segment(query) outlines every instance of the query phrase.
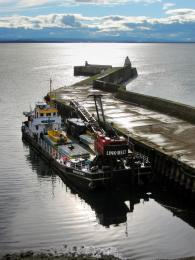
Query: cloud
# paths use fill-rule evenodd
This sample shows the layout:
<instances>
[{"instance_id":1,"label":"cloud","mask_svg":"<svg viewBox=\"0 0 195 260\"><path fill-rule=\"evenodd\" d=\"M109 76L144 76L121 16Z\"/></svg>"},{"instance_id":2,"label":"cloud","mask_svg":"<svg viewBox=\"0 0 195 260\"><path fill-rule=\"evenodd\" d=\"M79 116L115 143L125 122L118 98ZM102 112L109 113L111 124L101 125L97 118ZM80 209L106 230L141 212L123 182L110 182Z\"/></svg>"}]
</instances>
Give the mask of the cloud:
<instances>
[{"instance_id":1,"label":"cloud","mask_svg":"<svg viewBox=\"0 0 195 260\"><path fill-rule=\"evenodd\" d=\"M95 28L100 31L123 31L132 30L138 26L143 30L151 30L152 27L158 24L164 25L169 24L191 23L195 23L195 9L177 9L173 10L166 10L167 17L163 18L154 18L143 16L136 16L138 17L131 16L123 16L115 15L100 17L91 17L83 16L79 14L57 14L41 15L33 17L27 16L20 16L0 17L0 27L5 28L27 28L32 29L55 28L55 27L62 28Z\"/></svg>"},{"instance_id":2,"label":"cloud","mask_svg":"<svg viewBox=\"0 0 195 260\"><path fill-rule=\"evenodd\" d=\"M15 7L15 9L20 8L30 8L38 6L60 6L64 5L64 6L68 5L72 6L73 5L80 5L84 4L96 5L110 5L130 3L134 3L139 4L139 3L148 4L152 4L157 2L161 2L161 0L67 0L63 1L57 0L0 0L0 7L2 8L6 6L7 7L13 8L13 4Z\"/></svg>"},{"instance_id":3,"label":"cloud","mask_svg":"<svg viewBox=\"0 0 195 260\"><path fill-rule=\"evenodd\" d=\"M171 2L167 3L164 3L163 6L163 10L166 10L171 8L175 6L175 3L169 3Z\"/></svg>"},{"instance_id":4,"label":"cloud","mask_svg":"<svg viewBox=\"0 0 195 260\"><path fill-rule=\"evenodd\" d=\"M178 23L176 22L181 23L192 23L190 22L194 23L195 21L195 9L175 9L173 10L167 10L166 13L169 17L169 21L173 23L173 22Z\"/></svg>"},{"instance_id":5,"label":"cloud","mask_svg":"<svg viewBox=\"0 0 195 260\"><path fill-rule=\"evenodd\" d=\"M146 26L148 29L148 25L161 24L184 23L195 22L195 9L175 9L166 11L167 17L161 18L154 18L143 16L126 16L114 15L99 17L91 17L83 16L80 14L57 14L41 15L33 17L27 16L16 16L4 17L0 18L0 26L2 27L6 26L7 27L25 27L28 25L29 28L36 29L38 24L38 28L51 27L85 27L85 28L89 26L90 28L94 26L101 28L111 28L115 27L116 28L127 27L127 28L131 25L135 25L139 24L141 26Z\"/></svg>"},{"instance_id":6,"label":"cloud","mask_svg":"<svg viewBox=\"0 0 195 260\"><path fill-rule=\"evenodd\" d=\"M175 10L170 10L166 11L166 14L173 16L180 16L185 15L186 17L186 15L190 16L195 14L195 9L173 9Z\"/></svg>"},{"instance_id":7,"label":"cloud","mask_svg":"<svg viewBox=\"0 0 195 260\"><path fill-rule=\"evenodd\" d=\"M148 5L161 2L163 0L62 0L11 0L0 0L0 14L6 14L11 13L15 14L25 10L30 10L30 9L43 7L44 8L48 8L65 7L63 8L69 7L87 5L96 6L94 5L107 6L119 5L130 4L141 4Z\"/></svg>"},{"instance_id":8,"label":"cloud","mask_svg":"<svg viewBox=\"0 0 195 260\"><path fill-rule=\"evenodd\" d=\"M107 5L114 4L133 3L141 3L152 4L157 2L161 2L161 0L70 0L67 2L74 4L74 3L87 4L103 4Z\"/></svg>"},{"instance_id":9,"label":"cloud","mask_svg":"<svg viewBox=\"0 0 195 260\"><path fill-rule=\"evenodd\" d=\"M49 2L54 2L56 1L42 0L19 0L21 1L17 1L18 6L21 7L31 7L45 5L51 3Z\"/></svg>"},{"instance_id":10,"label":"cloud","mask_svg":"<svg viewBox=\"0 0 195 260\"><path fill-rule=\"evenodd\" d=\"M17 2L15 1L17 0L10 0L4 1L6 0L0 0L0 5L7 5L13 3Z\"/></svg>"},{"instance_id":11,"label":"cloud","mask_svg":"<svg viewBox=\"0 0 195 260\"><path fill-rule=\"evenodd\" d=\"M57 14L41 15L33 17L29 16L20 16L0 17L0 30L8 29L10 30L14 29L19 31L23 29L29 31L35 35L41 35L42 32L48 32L49 35L57 35L60 37L79 37L77 36L90 38L93 37L102 37L104 36L109 37L113 36L127 39L156 39L163 40L167 39L184 41L182 40L188 39L195 40L194 30L195 32L195 9L174 9L166 10L166 17L162 18L154 18L143 16L126 16L114 15L99 17L90 17L79 14Z\"/></svg>"},{"instance_id":12,"label":"cloud","mask_svg":"<svg viewBox=\"0 0 195 260\"><path fill-rule=\"evenodd\" d=\"M10 0L4 1L6 0L0 0L0 13L4 12L5 11L6 12L8 10L13 9L13 6L16 6L18 1L19 0Z\"/></svg>"},{"instance_id":13,"label":"cloud","mask_svg":"<svg viewBox=\"0 0 195 260\"><path fill-rule=\"evenodd\" d=\"M48 15L43 15L34 17L20 16L4 17L0 18L0 27L3 28L21 28L39 30L45 28L78 28L82 27L82 25L80 21L85 20L85 18L83 19L81 18L83 17L78 14L52 14Z\"/></svg>"}]
</instances>

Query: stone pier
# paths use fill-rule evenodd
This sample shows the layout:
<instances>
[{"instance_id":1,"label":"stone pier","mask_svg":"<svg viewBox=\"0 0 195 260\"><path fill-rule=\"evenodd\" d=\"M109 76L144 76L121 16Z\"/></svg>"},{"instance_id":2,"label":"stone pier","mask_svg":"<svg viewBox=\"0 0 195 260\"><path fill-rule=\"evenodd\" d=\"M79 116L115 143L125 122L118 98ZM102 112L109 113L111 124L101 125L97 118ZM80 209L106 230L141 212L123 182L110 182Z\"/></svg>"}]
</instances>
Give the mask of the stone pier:
<instances>
[{"instance_id":1,"label":"stone pier","mask_svg":"<svg viewBox=\"0 0 195 260\"><path fill-rule=\"evenodd\" d=\"M53 91L51 96L55 101L62 115L66 116L73 112L69 104L72 99L77 100L88 109L90 113L95 113L94 102L87 97L92 93L101 93L103 96L103 103L106 120L113 123L114 128L129 138L135 149L149 157L152 163L154 176L160 180L167 181L167 183L173 183L175 187L190 192L191 196L195 198L195 108L174 102L130 92L126 91L125 87L125 83L134 79L137 75L137 70L132 67L130 62L123 67L117 68L110 66L104 70L99 70L100 65L93 65L94 72L97 68L99 74L68 87L60 88Z\"/></svg>"}]
</instances>

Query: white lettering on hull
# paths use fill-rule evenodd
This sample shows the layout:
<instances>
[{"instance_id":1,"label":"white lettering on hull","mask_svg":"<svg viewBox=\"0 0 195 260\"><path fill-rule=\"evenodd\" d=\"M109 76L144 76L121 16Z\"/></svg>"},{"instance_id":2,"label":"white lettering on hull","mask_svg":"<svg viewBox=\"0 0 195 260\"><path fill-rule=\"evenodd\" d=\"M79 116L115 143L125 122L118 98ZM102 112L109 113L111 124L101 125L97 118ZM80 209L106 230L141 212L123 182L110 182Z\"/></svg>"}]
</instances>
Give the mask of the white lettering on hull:
<instances>
[{"instance_id":1,"label":"white lettering on hull","mask_svg":"<svg viewBox=\"0 0 195 260\"><path fill-rule=\"evenodd\" d=\"M108 151L107 150L106 155L111 156L123 155L127 154L127 150L121 150L117 151Z\"/></svg>"}]
</instances>

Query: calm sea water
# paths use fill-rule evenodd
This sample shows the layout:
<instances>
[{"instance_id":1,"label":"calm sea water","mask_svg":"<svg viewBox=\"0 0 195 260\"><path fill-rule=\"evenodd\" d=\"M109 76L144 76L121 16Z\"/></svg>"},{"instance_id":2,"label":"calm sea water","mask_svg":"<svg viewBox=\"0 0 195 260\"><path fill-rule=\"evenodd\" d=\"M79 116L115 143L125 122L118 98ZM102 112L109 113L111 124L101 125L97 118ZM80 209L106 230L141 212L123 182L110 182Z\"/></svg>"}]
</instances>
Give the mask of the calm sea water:
<instances>
[{"instance_id":1,"label":"calm sea water","mask_svg":"<svg viewBox=\"0 0 195 260\"><path fill-rule=\"evenodd\" d=\"M115 66L123 65L124 58L128 55L138 70L139 76L135 81L128 85L129 90L140 92L174 100L195 106L195 44L190 44L0 44L0 135L1 139L0 160L0 254L22 249L54 248L62 245L91 246L99 248L114 248L124 257L131 259L154 259L161 258L168 259L195 255L195 211L191 205L187 205L164 188L160 190L152 188L146 191L121 194L120 190L116 193L89 196L86 194L79 194L68 184L60 179L21 139L20 127L23 119L22 112L26 110L48 92L49 78L53 78L54 88L74 83L82 78L73 78L73 66L83 64L87 59L89 63L111 64Z\"/></svg>"}]
</instances>

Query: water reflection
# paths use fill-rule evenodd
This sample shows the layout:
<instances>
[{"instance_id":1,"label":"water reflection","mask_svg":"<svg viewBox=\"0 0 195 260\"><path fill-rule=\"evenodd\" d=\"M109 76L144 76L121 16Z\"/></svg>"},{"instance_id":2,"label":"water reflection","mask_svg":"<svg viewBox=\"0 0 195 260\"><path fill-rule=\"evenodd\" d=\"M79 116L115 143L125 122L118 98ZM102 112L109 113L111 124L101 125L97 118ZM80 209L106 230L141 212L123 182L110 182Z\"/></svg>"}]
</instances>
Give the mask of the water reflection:
<instances>
[{"instance_id":1,"label":"water reflection","mask_svg":"<svg viewBox=\"0 0 195 260\"><path fill-rule=\"evenodd\" d=\"M153 185L147 188L147 190L143 189L136 190L128 189L109 190L92 192L88 191L84 192L76 188L73 183L72 183L63 176L59 175L61 179L65 185L66 189L72 194L78 195L80 199L85 201L95 213L97 222L103 226L108 227L112 225L117 225L127 222L127 214L133 212L136 204L143 203L148 201L152 199L159 203L163 207L172 212L173 216L177 216L184 221L194 228L195 228L195 212L194 205L185 198L178 200L177 194L175 194L173 190L168 187L164 186L157 186ZM44 178L50 178L51 183L55 186L56 177L57 177L56 173L41 159L39 157L35 151L24 142L24 146L29 147L29 153L26 158L30 163L33 170L36 170L37 176L40 180L40 181Z\"/></svg>"},{"instance_id":2,"label":"water reflection","mask_svg":"<svg viewBox=\"0 0 195 260\"><path fill-rule=\"evenodd\" d=\"M72 194L78 195L80 199L84 200L91 208L95 212L98 223L103 226L108 227L111 225L118 225L127 221L127 213L133 212L135 204L139 204L141 199L145 201L149 201L149 196L143 192L135 192L129 189L125 189L123 190L119 189L113 190L104 190L92 192L88 191L82 191L77 189L77 187L63 176L58 173L66 188ZM23 140L24 145L29 148L29 153L26 157L27 161L29 161L31 166L33 170L36 170L37 175L40 180L44 178L48 178L52 180L52 185L55 185L56 174L43 160L39 158L38 154Z\"/></svg>"},{"instance_id":3,"label":"water reflection","mask_svg":"<svg viewBox=\"0 0 195 260\"><path fill-rule=\"evenodd\" d=\"M122 223L126 223L127 221L127 213L133 212L134 210L134 206L135 204L139 204L141 199L146 201L150 198L147 195L143 198L144 194L138 193L134 194L128 190L113 190L111 191L98 191L91 193L86 193L79 191L78 190L79 197L83 199L86 203L90 205L91 209L96 212L95 213L97 218L98 223L102 225L103 226L108 227L112 225L116 226ZM74 190L74 186L70 186L72 191Z\"/></svg>"},{"instance_id":4,"label":"water reflection","mask_svg":"<svg viewBox=\"0 0 195 260\"><path fill-rule=\"evenodd\" d=\"M187 223L192 227L195 228L195 206L193 202L187 197L182 197L186 195L185 194L181 195L180 193L179 197L181 199L178 199L178 193L180 192L181 193L182 191L178 191L177 187L174 191L173 186L168 186L166 183L165 185L157 188L158 187L152 187L152 197L162 206L168 210L172 212L173 216L177 216L178 217Z\"/></svg>"}]
</instances>

